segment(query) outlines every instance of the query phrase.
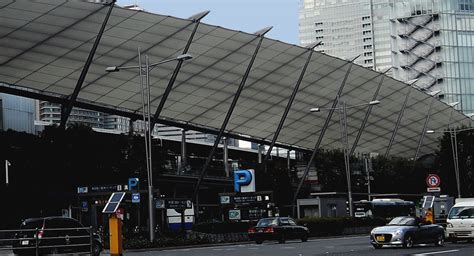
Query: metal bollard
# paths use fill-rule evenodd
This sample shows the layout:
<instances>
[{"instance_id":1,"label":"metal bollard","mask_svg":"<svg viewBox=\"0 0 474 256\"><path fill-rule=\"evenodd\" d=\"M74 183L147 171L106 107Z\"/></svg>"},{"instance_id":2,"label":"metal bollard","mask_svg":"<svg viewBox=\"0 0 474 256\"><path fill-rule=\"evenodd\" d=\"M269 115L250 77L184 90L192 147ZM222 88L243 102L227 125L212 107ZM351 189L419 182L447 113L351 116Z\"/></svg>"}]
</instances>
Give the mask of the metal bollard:
<instances>
[{"instance_id":1,"label":"metal bollard","mask_svg":"<svg viewBox=\"0 0 474 256\"><path fill-rule=\"evenodd\" d=\"M39 232L38 233L39 229L37 227L35 230L35 249L36 253L35 251L36 256L39 256L39 236L38 238Z\"/></svg>"},{"instance_id":2,"label":"metal bollard","mask_svg":"<svg viewBox=\"0 0 474 256\"><path fill-rule=\"evenodd\" d=\"M93 255L94 255L94 244L93 231L92 226L89 227L90 237L90 254Z\"/></svg>"}]
</instances>

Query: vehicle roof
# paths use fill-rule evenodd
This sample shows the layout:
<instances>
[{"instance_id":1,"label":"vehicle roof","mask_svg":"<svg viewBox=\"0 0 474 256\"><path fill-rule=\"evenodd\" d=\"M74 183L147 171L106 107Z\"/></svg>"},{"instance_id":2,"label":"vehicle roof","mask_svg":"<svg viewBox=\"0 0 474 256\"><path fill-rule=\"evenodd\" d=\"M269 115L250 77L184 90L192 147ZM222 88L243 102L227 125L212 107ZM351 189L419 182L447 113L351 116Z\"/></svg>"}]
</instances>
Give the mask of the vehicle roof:
<instances>
[{"instance_id":1,"label":"vehicle roof","mask_svg":"<svg viewBox=\"0 0 474 256\"><path fill-rule=\"evenodd\" d=\"M267 218L263 218L260 220L265 219L288 219L291 217L265 217Z\"/></svg>"},{"instance_id":2,"label":"vehicle roof","mask_svg":"<svg viewBox=\"0 0 474 256\"><path fill-rule=\"evenodd\" d=\"M461 203L457 203L452 207L466 207L470 206L474 207L474 202L459 202Z\"/></svg>"},{"instance_id":3,"label":"vehicle roof","mask_svg":"<svg viewBox=\"0 0 474 256\"><path fill-rule=\"evenodd\" d=\"M60 216L47 216L49 217L44 217L28 218L23 221L25 222L29 222L45 220L62 219L71 219L77 221L77 220L72 218Z\"/></svg>"}]
</instances>

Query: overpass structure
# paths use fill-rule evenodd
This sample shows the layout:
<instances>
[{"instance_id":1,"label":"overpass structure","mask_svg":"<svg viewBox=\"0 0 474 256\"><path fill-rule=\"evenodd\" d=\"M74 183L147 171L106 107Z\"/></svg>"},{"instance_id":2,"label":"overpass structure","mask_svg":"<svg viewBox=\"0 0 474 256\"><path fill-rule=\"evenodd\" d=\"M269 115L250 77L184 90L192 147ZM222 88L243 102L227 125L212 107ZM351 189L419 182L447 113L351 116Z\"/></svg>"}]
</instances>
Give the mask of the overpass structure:
<instances>
[{"instance_id":1,"label":"overpass structure","mask_svg":"<svg viewBox=\"0 0 474 256\"><path fill-rule=\"evenodd\" d=\"M66 122L73 106L128 117L134 120L141 119L142 103L138 72L134 70L123 70L117 73L108 73L104 70L110 66L137 65L137 48L157 62L184 54L192 54L193 60L173 62L161 65L150 73L152 124L158 123L229 137L285 148L316 153L320 149L333 149L342 147L338 115L333 115L333 111L310 113L312 107L335 108L338 97L351 107L379 99L380 105L347 109L347 136L350 152L368 152L414 158L434 152L438 144L438 136L424 136L427 129L442 130L450 127L471 126L470 118L416 86L396 80L382 73L353 64L351 60L344 60L314 51L314 45L306 48L265 37L268 27L252 34L200 22L209 12L199 13L187 19L121 8L112 1L93 3L85 1L59 0L49 1L8 0L0 2L0 92L54 102L62 104L62 125ZM202 175L207 171L203 166Z\"/></svg>"}]
</instances>

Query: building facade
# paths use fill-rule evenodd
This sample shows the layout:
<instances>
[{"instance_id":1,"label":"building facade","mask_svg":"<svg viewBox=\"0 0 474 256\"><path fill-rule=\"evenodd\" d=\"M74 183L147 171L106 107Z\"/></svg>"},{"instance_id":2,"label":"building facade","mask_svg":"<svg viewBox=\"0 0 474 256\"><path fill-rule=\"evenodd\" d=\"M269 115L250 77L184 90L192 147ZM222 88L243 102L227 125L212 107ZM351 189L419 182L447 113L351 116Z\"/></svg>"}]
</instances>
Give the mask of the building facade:
<instances>
[{"instance_id":1,"label":"building facade","mask_svg":"<svg viewBox=\"0 0 474 256\"><path fill-rule=\"evenodd\" d=\"M12 130L24 132L32 134L36 133L34 122L35 118L35 100L17 96L6 94L0 93L0 130Z\"/></svg>"},{"instance_id":2,"label":"building facade","mask_svg":"<svg viewBox=\"0 0 474 256\"><path fill-rule=\"evenodd\" d=\"M405 81L415 79L420 79L416 84L423 89L430 90L441 90L441 99L450 103L460 102L456 108L467 114L474 112L474 52L474 0L391 0L393 61L395 78Z\"/></svg>"},{"instance_id":3,"label":"building facade","mask_svg":"<svg viewBox=\"0 0 474 256\"><path fill-rule=\"evenodd\" d=\"M303 0L300 2L299 21L300 43L305 46L318 42L322 43L315 49L327 54L345 59L352 59L357 56L360 55L354 62L365 67L381 71L391 66L390 25L388 22L390 15L389 0Z\"/></svg>"},{"instance_id":4,"label":"building facade","mask_svg":"<svg viewBox=\"0 0 474 256\"><path fill-rule=\"evenodd\" d=\"M105 114L95 111L88 110L76 108L73 109L68 120L68 124L73 124L78 123L83 124L89 126L93 128L104 128L104 118ZM44 101L39 101L39 120L54 125L59 125L61 120L61 105Z\"/></svg>"}]
</instances>

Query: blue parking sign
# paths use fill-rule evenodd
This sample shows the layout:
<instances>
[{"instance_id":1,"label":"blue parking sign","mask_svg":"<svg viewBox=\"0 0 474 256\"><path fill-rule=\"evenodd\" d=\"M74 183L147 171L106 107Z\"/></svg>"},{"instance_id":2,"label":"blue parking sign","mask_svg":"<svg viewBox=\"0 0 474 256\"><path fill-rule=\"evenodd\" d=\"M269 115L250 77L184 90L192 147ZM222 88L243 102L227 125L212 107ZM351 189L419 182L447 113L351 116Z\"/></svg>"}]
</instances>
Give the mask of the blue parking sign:
<instances>
[{"instance_id":1,"label":"blue parking sign","mask_svg":"<svg viewBox=\"0 0 474 256\"><path fill-rule=\"evenodd\" d=\"M140 193L132 193L132 203L140 203Z\"/></svg>"}]
</instances>

